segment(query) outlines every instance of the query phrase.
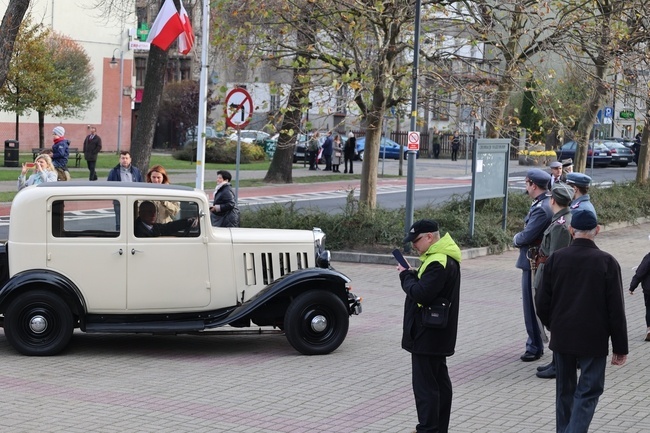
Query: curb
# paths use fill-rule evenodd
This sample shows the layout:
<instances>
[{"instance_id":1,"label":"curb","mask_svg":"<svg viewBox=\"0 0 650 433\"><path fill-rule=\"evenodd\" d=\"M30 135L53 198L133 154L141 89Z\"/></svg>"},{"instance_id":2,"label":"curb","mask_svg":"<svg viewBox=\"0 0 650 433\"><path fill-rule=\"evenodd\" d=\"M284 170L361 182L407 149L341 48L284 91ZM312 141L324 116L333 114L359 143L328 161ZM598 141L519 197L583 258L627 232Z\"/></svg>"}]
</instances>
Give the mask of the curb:
<instances>
[{"instance_id":1,"label":"curb","mask_svg":"<svg viewBox=\"0 0 650 433\"><path fill-rule=\"evenodd\" d=\"M394 258L391 254L383 254L356 252L332 251L332 261L365 264L397 265ZM500 254L500 252L495 252L495 247L480 247L461 250L461 260L468 260L495 254ZM650 223L650 217L641 217L631 222L617 222L606 225L601 225L601 232L611 231L648 223ZM418 257L412 256L405 256L409 263L416 267L420 264ZM505 246L503 252L515 249L513 246Z\"/></svg>"}]
</instances>

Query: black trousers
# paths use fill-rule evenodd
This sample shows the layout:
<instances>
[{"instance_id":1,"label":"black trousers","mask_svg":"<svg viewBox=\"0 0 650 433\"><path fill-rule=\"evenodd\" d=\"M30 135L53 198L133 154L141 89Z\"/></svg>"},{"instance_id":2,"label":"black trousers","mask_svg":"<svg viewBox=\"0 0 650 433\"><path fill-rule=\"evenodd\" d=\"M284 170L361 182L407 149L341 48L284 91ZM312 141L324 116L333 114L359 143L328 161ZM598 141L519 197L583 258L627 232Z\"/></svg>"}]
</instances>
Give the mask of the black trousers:
<instances>
[{"instance_id":1,"label":"black trousers","mask_svg":"<svg viewBox=\"0 0 650 433\"><path fill-rule=\"evenodd\" d=\"M89 179L90 181L94 181L98 179L97 176L95 168L96 168L96 161L86 161L90 173L89 174Z\"/></svg>"},{"instance_id":2,"label":"black trousers","mask_svg":"<svg viewBox=\"0 0 650 433\"><path fill-rule=\"evenodd\" d=\"M416 429L417 433L448 433L453 393L446 363L446 357L412 354L412 383L418 417L418 424Z\"/></svg>"},{"instance_id":3,"label":"black trousers","mask_svg":"<svg viewBox=\"0 0 650 433\"><path fill-rule=\"evenodd\" d=\"M348 173L348 161L349 163L349 173L353 173L353 158L350 158L346 156L344 159L344 168L345 166L344 172L347 173Z\"/></svg>"}]
</instances>

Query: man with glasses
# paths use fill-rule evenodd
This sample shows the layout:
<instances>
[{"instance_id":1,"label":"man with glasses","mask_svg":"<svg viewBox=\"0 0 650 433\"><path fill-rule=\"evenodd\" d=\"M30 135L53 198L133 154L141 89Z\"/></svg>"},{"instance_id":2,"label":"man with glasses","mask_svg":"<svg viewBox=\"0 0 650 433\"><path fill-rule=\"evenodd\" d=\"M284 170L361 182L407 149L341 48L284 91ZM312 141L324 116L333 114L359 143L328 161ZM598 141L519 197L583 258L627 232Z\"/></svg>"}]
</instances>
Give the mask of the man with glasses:
<instances>
[{"instance_id":1,"label":"man with glasses","mask_svg":"<svg viewBox=\"0 0 650 433\"><path fill-rule=\"evenodd\" d=\"M522 270L522 278L521 282L524 320L527 334L525 353L519 358L524 362L531 362L539 359L543 353L543 343L542 336L535 311L532 290L532 272L530 260L534 255L541 242L544 232L551 221L552 213L546 193L551 177L548 173L540 169L535 168L528 171L526 178L526 193L534 200L524 221L524 229L513 237L513 245L521 250L515 266Z\"/></svg>"},{"instance_id":2,"label":"man with glasses","mask_svg":"<svg viewBox=\"0 0 650 433\"><path fill-rule=\"evenodd\" d=\"M457 335L459 300L461 251L448 233L441 237L437 221L421 220L413 224L403 242L412 242L414 248L420 255L419 259L422 264L416 269L397 265L402 288L406 295L404 313L402 348L411 353L412 367L412 384L418 417L416 432L448 432L452 399L452 386L446 363L446 357L454 354ZM422 321L423 307L439 304L443 298L448 306L448 319L446 325L434 328L424 326Z\"/></svg>"}]
</instances>

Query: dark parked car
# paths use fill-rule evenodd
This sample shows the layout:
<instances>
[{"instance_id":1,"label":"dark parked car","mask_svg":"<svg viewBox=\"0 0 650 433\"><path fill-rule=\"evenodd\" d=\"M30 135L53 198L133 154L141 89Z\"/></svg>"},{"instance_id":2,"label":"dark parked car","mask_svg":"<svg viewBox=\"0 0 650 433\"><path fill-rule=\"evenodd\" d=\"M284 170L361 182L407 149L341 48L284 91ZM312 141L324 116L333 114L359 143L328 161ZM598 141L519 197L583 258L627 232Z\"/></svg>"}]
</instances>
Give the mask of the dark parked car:
<instances>
[{"instance_id":1,"label":"dark parked car","mask_svg":"<svg viewBox=\"0 0 650 433\"><path fill-rule=\"evenodd\" d=\"M612 161L611 153L607 147L600 143L596 143L594 148L594 143L590 143L589 145L586 164L588 167L592 165L592 158L593 160L593 165L596 166L607 167ZM577 142L573 141L569 141L560 147L556 152L558 161L570 158L575 160L577 146Z\"/></svg>"},{"instance_id":2,"label":"dark parked car","mask_svg":"<svg viewBox=\"0 0 650 433\"><path fill-rule=\"evenodd\" d=\"M399 159L400 149L403 154L405 160L407 157L407 148L388 138L382 136L380 145L379 158L392 159ZM357 157L359 160L363 160L365 148L365 137L356 138L356 145ZM419 152L417 152L415 157L419 157Z\"/></svg>"},{"instance_id":3,"label":"dark parked car","mask_svg":"<svg viewBox=\"0 0 650 433\"><path fill-rule=\"evenodd\" d=\"M627 167L628 163L633 162L634 158L634 153L630 148L626 146L622 143L614 141L606 141L602 143L610 150L612 158L612 165L617 165L623 167Z\"/></svg>"}]
</instances>

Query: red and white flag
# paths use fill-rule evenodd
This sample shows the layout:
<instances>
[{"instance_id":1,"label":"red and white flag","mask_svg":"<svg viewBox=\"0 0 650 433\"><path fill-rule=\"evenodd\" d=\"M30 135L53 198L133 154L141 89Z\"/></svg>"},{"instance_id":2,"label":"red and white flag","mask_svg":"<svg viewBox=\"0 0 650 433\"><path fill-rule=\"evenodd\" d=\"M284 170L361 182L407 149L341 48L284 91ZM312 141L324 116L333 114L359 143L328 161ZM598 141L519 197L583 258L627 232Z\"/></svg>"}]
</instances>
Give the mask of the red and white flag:
<instances>
[{"instance_id":1,"label":"red and white flag","mask_svg":"<svg viewBox=\"0 0 650 433\"><path fill-rule=\"evenodd\" d=\"M179 14L172 0L165 0L165 1L152 26L148 35L147 42L157 46L161 49L166 51L174 40L184 31L183 25Z\"/></svg>"},{"instance_id":2,"label":"red and white flag","mask_svg":"<svg viewBox=\"0 0 650 433\"><path fill-rule=\"evenodd\" d=\"M189 17L181 1L180 4L181 7L180 12L180 16L183 27L183 31L178 38L178 47L179 53L184 55L188 54L191 50L193 46L194 42L194 36L193 31Z\"/></svg>"}]
</instances>

